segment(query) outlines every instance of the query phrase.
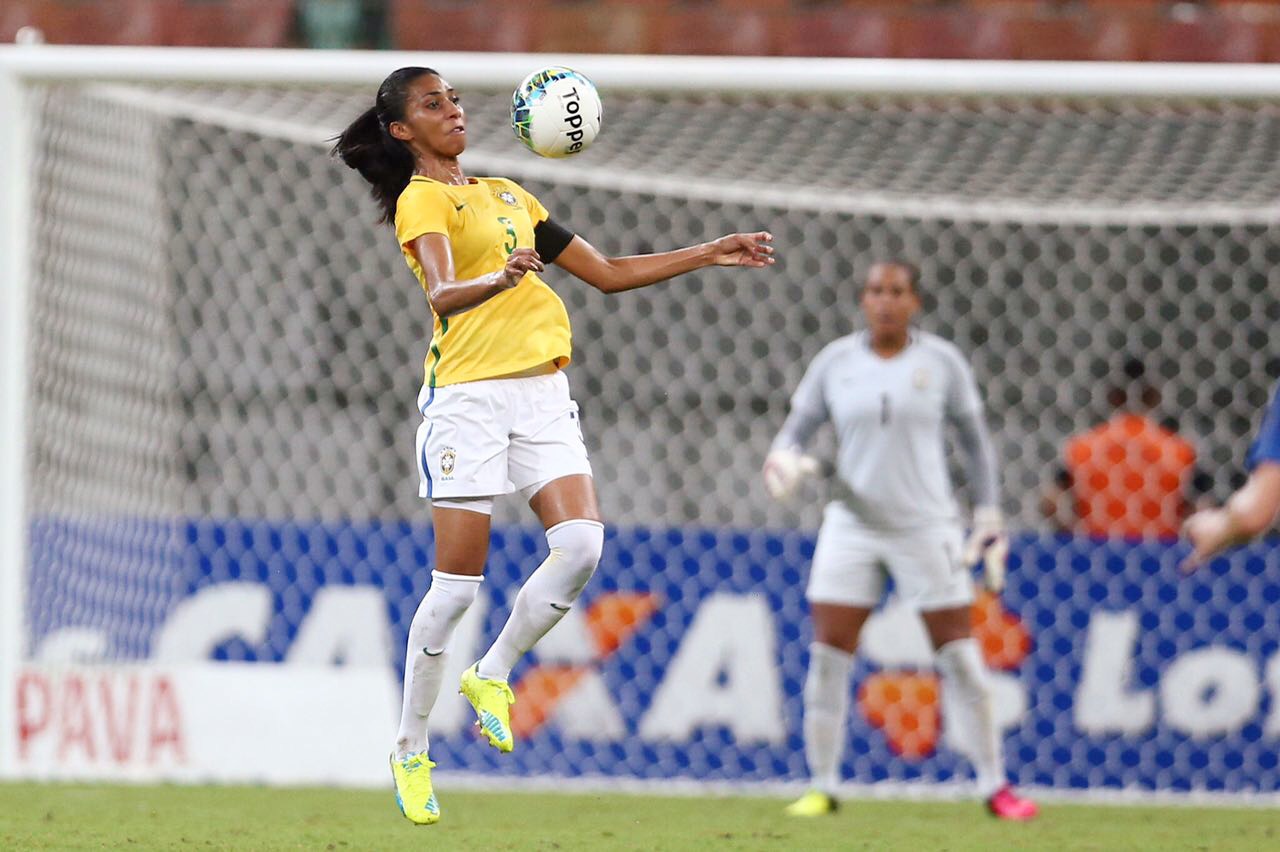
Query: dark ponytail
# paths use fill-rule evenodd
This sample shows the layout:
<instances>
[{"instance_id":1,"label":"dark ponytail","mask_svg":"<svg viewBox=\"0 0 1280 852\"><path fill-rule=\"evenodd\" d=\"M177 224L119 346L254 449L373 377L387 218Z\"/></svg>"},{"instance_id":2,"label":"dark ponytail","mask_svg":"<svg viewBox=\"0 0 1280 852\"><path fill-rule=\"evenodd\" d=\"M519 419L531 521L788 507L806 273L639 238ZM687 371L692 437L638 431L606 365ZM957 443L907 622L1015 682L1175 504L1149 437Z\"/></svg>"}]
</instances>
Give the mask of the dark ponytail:
<instances>
[{"instance_id":1,"label":"dark ponytail","mask_svg":"<svg viewBox=\"0 0 1280 852\"><path fill-rule=\"evenodd\" d=\"M380 222L393 223L398 199L414 174L415 164L413 155L406 144L391 136L388 128L393 122L403 120L409 85L420 76L438 73L427 67L405 67L392 72L380 86L373 106L360 115L337 137L331 153L360 174L372 186L372 194L382 212Z\"/></svg>"}]
</instances>

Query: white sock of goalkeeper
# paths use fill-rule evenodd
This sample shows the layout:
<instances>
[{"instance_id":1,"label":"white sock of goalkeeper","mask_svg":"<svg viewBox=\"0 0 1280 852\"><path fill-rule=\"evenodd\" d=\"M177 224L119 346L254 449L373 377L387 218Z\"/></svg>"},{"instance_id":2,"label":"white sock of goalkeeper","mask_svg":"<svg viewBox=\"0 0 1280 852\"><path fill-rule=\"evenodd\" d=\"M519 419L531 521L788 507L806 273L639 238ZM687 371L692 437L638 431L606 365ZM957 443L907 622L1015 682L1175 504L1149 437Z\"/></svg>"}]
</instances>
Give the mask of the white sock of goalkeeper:
<instances>
[{"instance_id":1,"label":"white sock of goalkeeper","mask_svg":"<svg viewBox=\"0 0 1280 852\"><path fill-rule=\"evenodd\" d=\"M803 729L806 758L814 787L833 796L839 782L840 765L845 743L850 687L849 681L854 659L853 655L832 646L815 642L809 646L810 657L803 693L804 708Z\"/></svg>"},{"instance_id":2,"label":"white sock of goalkeeper","mask_svg":"<svg viewBox=\"0 0 1280 852\"><path fill-rule=\"evenodd\" d=\"M973 760L979 794L984 798L990 796L1006 783L1001 734L997 729L992 706L990 679L976 640L971 637L948 642L936 652L936 663L942 679L942 689L951 693L945 705L951 712L943 723L950 726L956 742L962 744L962 749Z\"/></svg>"},{"instance_id":3,"label":"white sock of goalkeeper","mask_svg":"<svg viewBox=\"0 0 1280 852\"><path fill-rule=\"evenodd\" d=\"M577 599L597 566L602 550L604 529L602 524L593 520L574 519L557 524L545 532L551 551L518 593L512 612L494 644L479 662L477 672L482 678L507 680L515 663L541 639L564 615Z\"/></svg>"},{"instance_id":4,"label":"white sock of goalkeeper","mask_svg":"<svg viewBox=\"0 0 1280 852\"><path fill-rule=\"evenodd\" d=\"M482 577L450 574L433 571L431 585L416 611L410 626L407 645L401 718L396 740L396 752L398 757L428 749L427 719L437 698L444 675L447 659L447 646L458 624L476 597Z\"/></svg>"}]
</instances>

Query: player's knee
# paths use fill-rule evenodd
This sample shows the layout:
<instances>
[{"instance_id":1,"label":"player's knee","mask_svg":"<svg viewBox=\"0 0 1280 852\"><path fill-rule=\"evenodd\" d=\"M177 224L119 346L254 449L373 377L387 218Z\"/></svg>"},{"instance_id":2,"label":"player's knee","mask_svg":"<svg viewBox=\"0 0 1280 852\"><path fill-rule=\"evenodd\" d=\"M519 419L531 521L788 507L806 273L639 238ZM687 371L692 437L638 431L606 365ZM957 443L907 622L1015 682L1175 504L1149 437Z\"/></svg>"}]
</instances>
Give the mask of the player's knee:
<instances>
[{"instance_id":1,"label":"player's knee","mask_svg":"<svg viewBox=\"0 0 1280 852\"><path fill-rule=\"evenodd\" d=\"M566 584L563 590L569 604L576 599L588 582L600 560L603 548L604 528L602 524L594 520L575 519L558 524L547 530L546 537L551 550L549 561L554 562L558 572L566 578Z\"/></svg>"},{"instance_id":2,"label":"player's knee","mask_svg":"<svg viewBox=\"0 0 1280 852\"><path fill-rule=\"evenodd\" d=\"M434 656L443 652L455 628L477 597L482 577L451 574L433 570L431 586L419 606L411 625L411 643L416 647L421 647L426 654Z\"/></svg>"}]
</instances>

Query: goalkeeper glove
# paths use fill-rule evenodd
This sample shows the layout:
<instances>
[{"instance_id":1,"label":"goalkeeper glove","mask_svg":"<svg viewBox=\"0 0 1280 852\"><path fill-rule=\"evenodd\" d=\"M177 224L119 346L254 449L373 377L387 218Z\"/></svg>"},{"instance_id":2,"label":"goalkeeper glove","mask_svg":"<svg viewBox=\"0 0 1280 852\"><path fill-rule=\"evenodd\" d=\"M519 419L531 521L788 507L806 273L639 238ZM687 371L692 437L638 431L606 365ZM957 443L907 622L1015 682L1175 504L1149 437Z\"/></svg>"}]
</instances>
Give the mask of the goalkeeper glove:
<instances>
[{"instance_id":1,"label":"goalkeeper glove","mask_svg":"<svg viewBox=\"0 0 1280 852\"><path fill-rule=\"evenodd\" d=\"M795 491L804 477L817 474L820 468L819 462L812 457L791 449L781 449L770 452L766 459L763 469L763 476L766 489L772 498L780 501L788 499Z\"/></svg>"},{"instance_id":2,"label":"goalkeeper glove","mask_svg":"<svg viewBox=\"0 0 1280 852\"><path fill-rule=\"evenodd\" d=\"M1001 592L1005 583L1009 543L1002 514L997 507L979 507L974 510L973 528L966 542L962 556L965 566L971 566L981 560L984 566L984 582L987 589L995 593Z\"/></svg>"}]
</instances>

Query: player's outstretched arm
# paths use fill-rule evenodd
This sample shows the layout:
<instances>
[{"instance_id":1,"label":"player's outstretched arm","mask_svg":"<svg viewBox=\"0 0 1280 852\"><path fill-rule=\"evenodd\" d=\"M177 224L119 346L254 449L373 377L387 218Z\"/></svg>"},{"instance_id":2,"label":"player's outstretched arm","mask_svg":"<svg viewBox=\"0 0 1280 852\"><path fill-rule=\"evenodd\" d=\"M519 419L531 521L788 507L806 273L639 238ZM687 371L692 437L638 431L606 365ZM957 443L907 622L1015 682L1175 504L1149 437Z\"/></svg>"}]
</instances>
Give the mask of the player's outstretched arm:
<instances>
[{"instance_id":1,"label":"player's outstretched arm","mask_svg":"<svg viewBox=\"0 0 1280 852\"><path fill-rule=\"evenodd\" d=\"M579 235L574 237L554 261L559 266L602 292L615 293L651 285L688 272L714 265L762 268L774 264L771 233L763 232L734 233L703 244L660 253L619 257L607 257Z\"/></svg>"},{"instance_id":2,"label":"player's outstretched arm","mask_svg":"<svg viewBox=\"0 0 1280 852\"><path fill-rule=\"evenodd\" d=\"M1250 476L1245 485L1231 496L1223 507L1199 511L1190 517L1184 526L1184 531L1193 546L1192 553L1183 561L1181 568L1188 573L1195 570L1218 553L1233 545L1242 543L1263 533L1274 523L1280 511L1280 463L1268 462L1259 465Z\"/></svg>"}]
</instances>

